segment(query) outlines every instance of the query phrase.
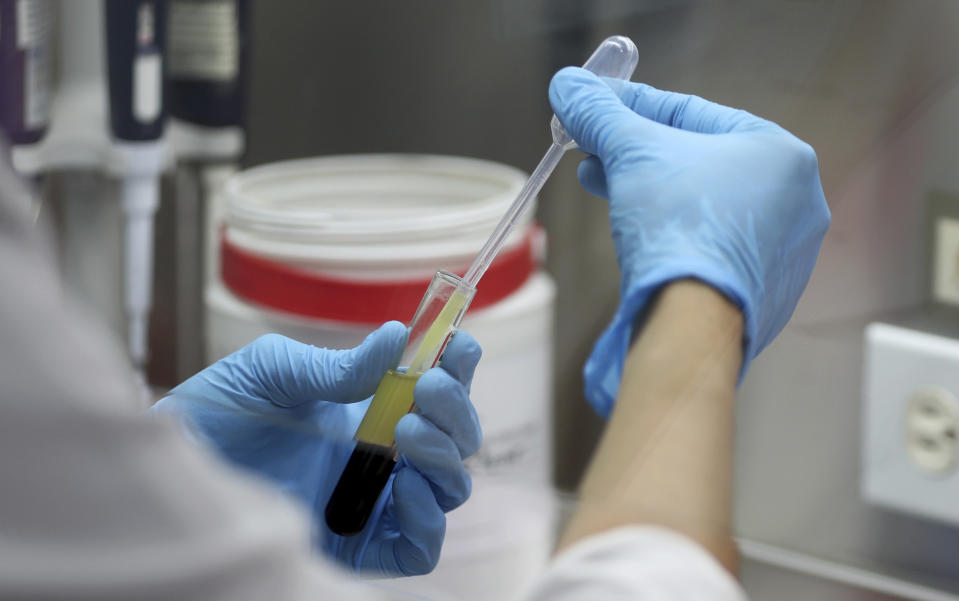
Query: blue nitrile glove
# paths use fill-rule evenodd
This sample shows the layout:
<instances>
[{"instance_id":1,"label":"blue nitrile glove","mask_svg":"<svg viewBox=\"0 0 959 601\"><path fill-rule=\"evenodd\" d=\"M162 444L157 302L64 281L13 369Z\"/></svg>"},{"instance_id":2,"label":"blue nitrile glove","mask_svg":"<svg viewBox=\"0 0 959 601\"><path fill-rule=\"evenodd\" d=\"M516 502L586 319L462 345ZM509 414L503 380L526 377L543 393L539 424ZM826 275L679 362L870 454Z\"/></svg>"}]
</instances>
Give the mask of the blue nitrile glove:
<instances>
[{"instance_id":1,"label":"blue nitrile glove","mask_svg":"<svg viewBox=\"0 0 959 601\"><path fill-rule=\"evenodd\" d=\"M407 331L403 323L389 322L375 331L356 349L339 351L316 348L278 335L266 335L188 379L153 407L156 412L174 414L186 422L192 432L236 465L258 473L307 504L314 517L317 545L353 569L389 574L415 575L429 572L437 563L445 532L445 513L462 504L471 493L471 480L461 461L478 450L482 438L477 416L468 396L470 383L482 350L469 334L457 331L447 347L440 365L421 376L413 393L419 412L402 417L394 432L400 459L385 493L362 533L352 537L337 536L325 526L324 509L352 449L352 436L368 405L367 399L374 391L384 371L395 366L406 342Z\"/></svg>"},{"instance_id":2,"label":"blue nitrile glove","mask_svg":"<svg viewBox=\"0 0 959 601\"><path fill-rule=\"evenodd\" d=\"M810 276L831 218L819 179L817 158L811 147L777 125L742 111L718 105L694 96L660 91L646 85L600 78L580 68L564 68L553 77L548 95L558 118L582 150L591 155L580 164L579 179L588 192L609 199L612 233L622 275L620 305L612 322L599 339L584 369L587 398L601 414L608 415L614 402L634 325L654 293L667 282L681 278L698 278L719 290L741 309L745 322L743 375L750 360L777 335L789 319Z\"/></svg>"}]
</instances>

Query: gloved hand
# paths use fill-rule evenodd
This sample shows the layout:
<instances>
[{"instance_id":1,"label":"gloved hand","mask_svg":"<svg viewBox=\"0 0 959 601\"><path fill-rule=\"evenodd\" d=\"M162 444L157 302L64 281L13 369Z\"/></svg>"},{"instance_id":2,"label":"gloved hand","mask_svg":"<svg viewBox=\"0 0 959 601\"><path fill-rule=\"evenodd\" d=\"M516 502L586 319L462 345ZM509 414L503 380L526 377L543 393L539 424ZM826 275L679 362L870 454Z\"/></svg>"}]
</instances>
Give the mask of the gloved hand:
<instances>
[{"instance_id":1,"label":"gloved hand","mask_svg":"<svg viewBox=\"0 0 959 601\"><path fill-rule=\"evenodd\" d=\"M617 394L622 368L635 323L656 291L666 283L679 278L696 278L713 286L738 305L745 317L743 375L750 360L778 334L790 317L809 278L831 218L819 179L817 158L811 147L775 124L744 112L712 103L698 97L660 91L646 85L601 78L578 67L560 70L550 83L549 98L559 120L588 157L580 165L579 178L586 191L609 200L612 232L621 272L621 302L614 319L598 341L585 367L586 394L596 409L607 416Z\"/></svg>"},{"instance_id":2,"label":"gloved hand","mask_svg":"<svg viewBox=\"0 0 959 601\"><path fill-rule=\"evenodd\" d=\"M372 333L355 349L340 351L315 348L278 335L266 335L188 379L155 405L152 411L177 415L194 434L214 448L232 463L263 476L305 503L313 511L316 543L330 555L355 569L390 574L414 575L429 572L437 563L445 531L445 513L462 504L471 493L471 480L461 461L478 450L482 438L477 416L468 396L473 373L481 353L478 343L465 331L454 334L438 367L421 376L413 394L419 412L404 416L396 426L395 437L400 459L385 493L362 533L348 538L334 534L325 526L324 509L352 449L352 436L368 405L367 401L385 371L396 366L407 339L407 329L399 322L389 322Z\"/></svg>"}]
</instances>

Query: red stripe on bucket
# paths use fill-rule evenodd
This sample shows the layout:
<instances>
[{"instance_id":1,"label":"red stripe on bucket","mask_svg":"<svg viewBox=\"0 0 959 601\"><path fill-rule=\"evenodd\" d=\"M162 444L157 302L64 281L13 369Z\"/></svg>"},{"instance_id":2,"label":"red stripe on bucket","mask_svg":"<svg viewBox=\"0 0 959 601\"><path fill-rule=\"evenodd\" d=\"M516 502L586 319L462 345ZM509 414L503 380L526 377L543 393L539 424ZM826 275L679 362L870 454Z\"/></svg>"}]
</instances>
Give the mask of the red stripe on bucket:
<instances>
[{"instance_id":1,"label":"red stripe on bucket","mask_svg":"<svg viewBox=\"0 0 959 601\"><path fill-rule=\"evenodd\" d=\"M362 281L331 278L255 255L230 242L224 231L221 237L221 274L226 287L239 297L260 305L303 316L355 323L370 324L396 319L406 321L412 317L431 279L384 281ZM521 287L537 268L542 229L535 226L518 246L496 257L481 281L470 308L479 309L496 303Z\"/></svg>"}]
</instances>

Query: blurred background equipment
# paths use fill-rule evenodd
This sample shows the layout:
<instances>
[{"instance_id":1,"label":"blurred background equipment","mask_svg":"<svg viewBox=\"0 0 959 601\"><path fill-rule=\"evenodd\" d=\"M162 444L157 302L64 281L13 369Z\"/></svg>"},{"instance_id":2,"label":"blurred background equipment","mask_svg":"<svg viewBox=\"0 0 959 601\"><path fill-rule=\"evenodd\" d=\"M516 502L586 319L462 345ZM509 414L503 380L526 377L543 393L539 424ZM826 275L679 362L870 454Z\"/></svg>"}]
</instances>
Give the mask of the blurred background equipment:
<instances>
[{"instance_id":1,"label":"blurred background equipment","mask_svg":"<svg viewBox=\"0 0 959 601\"><path fill-rule=\"evenodd\" d=\"M167 6L165 1L129 2L125 0L107 0L105 7L110 126L119 167L121 208L125 219L124 246L124 306L127 317L127 344L132 363L146 389L145 370L148 348L148 321L152 298L154 231L154 216L159 205L160 174L166 167L166 148L161 139L165 125L164 82L163 75L165 62Z\"/></svg>"},{"instance_id":2,"label":"blurred background equipment","mask_svg":"<svg viewBox=\"0 0 959 601\"><path fill-rule=\"evenodd\" d=\"M364 285L377 280L391 258L425 278L444 262L455 265L486 221L456 215L470 207L489 206L536 164L548 135L547 81L559 67L576 63L609 34L629 35L640 46L636 80L747 109L782 125L815 147L834 221L812 281L789 327L753 364L738 400L735 513L746 587L754 600L959 599L958 527L924 508L921 498L950 497L957 475L954 457L929 474L906 432L936 432L923 448L936 457L954 454L947 428L933 429L922 400L959 397L952 381L928 371L876 397L863 382L871 364L864 333L871 322L908 330L907 361L928 363L936 348L925 335L956 338L959 170L959 5L951 0L743 0L509 0L337 3L225 0L131 0L125 10L151 5L154 40L127 50L122 76L154 83L157 65L166 78L166 102L134 94L120 103L153 123L167 111L172 118L156 139L127 141L166 149L143 169L123 153L123 135L110 125L118 102L108 95L106 9L120 5L92 0L0 0L0 125L12 143L16 167L39 183L44 201L39 221L56 235L63 278L90 314L127 339L150 384L162 390L268 329L329 346L352 346L371 326L317 315L314 304L290 294L277 305L231 283L221 243L256 266L259 259L326 277L344 268ZM618 274L604 203L582 192L569 159L544 187L536 218L549 235L549 253L524 284L465 323L487 349L473 388L488 437L475 463L478 490L472 503L450 515L450 542L437 575L401 583L442 599L468 595L447 583L498 585L514 588L546 555L549 517L529 518L540 498L507 496L521 490L547 491L548 476L561 491L573 491L602 425L582 399L581 365L617 303ZM337 240L296 214L305 196L358 220L365 202L444 203L457 225L391 241L396 232L375 220ZM160 181L151 269L146 221L152 201L141 204L136 248L125 250L123 198ZM883 502L867 490L870 476L891 465L922 486L898 486L903 502ZM517 544L507 553L492 532L494 518L515 529ZM528 228L512 243L540 258L538 235ZM149 339L128 324L150 312ZM521 369L528 375L506 395L500 385ZM369 245L389 245L358 272ZM876 423L883 425L878 456L869 449ZM167 46L163 51L161 5L167 5ZM136 303L125 301L125 287L136 280ZM338 202L350 190L365 201Z\"/></svg>"},{"instance_id":3,"label":"blurred background equipment","mask_svg":"<svg viewBox=\"0 0 959 601\"><path fill-rule=\"evenodd\" d=\"M192 372L202 360L202 346L195 334L200 326L186 316L200 314L203 263L202 204L198 196L206 191L206 182L219 182L232 171L245 143L242 128L248 41L244 2L170 2L166 0L104 1L3 0L3 26L12 28L2 41L26 40L9 51L4 44L3 72L22 85L3 86L3 128L12 142L15 168L43 183L44 225L55 230L64 278L86 311L126 340L132 362L144 384L162 385L174 378L148 375L150 355L168 353L184 362L183 372ZM160 280L160 298L154 298L154 280L169 264L162 255L155 270L154 219L160 219L161 238L182 252L176 273L182 284L177 299L163 296L173 288ZM175 327L156 326L173 308L183 315ZM172 229L168 219L181 214L183 225ZM162 335L149 340L150 320ZM168 47L174 53L173 68L168 68ZM204 70L194 67L198 63L218 63ZM165 176L168 198L161 204ZM167 98L173 97L173 111L167 111ZM168 189L187 181L175 194ZM38 125L50 122L48 135ZM175 116L168 128L167 112Z\"/></svg>"}]
</instances>

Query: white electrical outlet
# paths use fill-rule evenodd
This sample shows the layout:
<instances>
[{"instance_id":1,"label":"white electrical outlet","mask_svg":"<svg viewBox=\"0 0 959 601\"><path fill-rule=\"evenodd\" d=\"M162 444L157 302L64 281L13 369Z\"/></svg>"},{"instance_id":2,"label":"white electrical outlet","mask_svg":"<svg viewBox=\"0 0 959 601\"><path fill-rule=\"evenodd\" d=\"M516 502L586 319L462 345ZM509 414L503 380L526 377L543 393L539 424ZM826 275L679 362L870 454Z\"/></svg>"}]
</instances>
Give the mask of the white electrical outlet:
<instances>
[{"instance_id":1,"label":"white electrical outlet","mask_svg":"<svg viewBox=\"0 0 959 601\"><path fill-rule=\"evenodd\" d=\"M933 232L934 238L932 295L935 300L946 304L959 305L959 219L951 217L940 216L935 219Z\"/></svg>"},{"instance_id":2,"label":"white electrical outlet","mask_svg":"<svg viewBox=\"0 0 959 601\"><path fill-rule=\"evenodd\" d=\"M866 329L863 383L863 421L862 494L867 501L886 507L913 514L959 524L959 443L956 438L959 421L959 340L939 336L885 324L873 323Z\"/></svg>"},{"instance_id":3,"label":"white electrical outlet","mask_svg":"<svg viewBox=\"0 0 959 601\"><path fill-rule=\"evenodd\" d=\"M905 419L905 437L907 450L916 467L927 474L936 476L948 474L955 468L957 460L957 443L956 438L959 409L956 398L952 393L938 386L931 386L916 391L909 399Z\"/></svg>"}]
</instances>

